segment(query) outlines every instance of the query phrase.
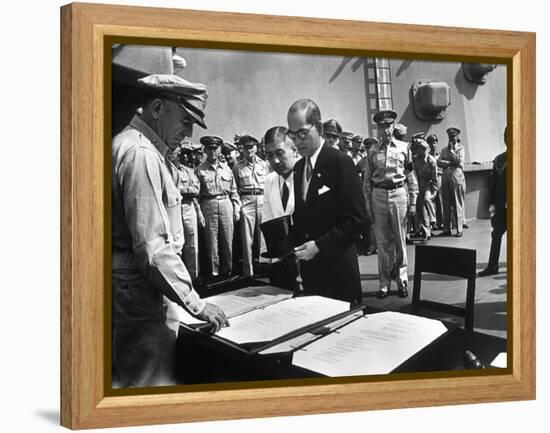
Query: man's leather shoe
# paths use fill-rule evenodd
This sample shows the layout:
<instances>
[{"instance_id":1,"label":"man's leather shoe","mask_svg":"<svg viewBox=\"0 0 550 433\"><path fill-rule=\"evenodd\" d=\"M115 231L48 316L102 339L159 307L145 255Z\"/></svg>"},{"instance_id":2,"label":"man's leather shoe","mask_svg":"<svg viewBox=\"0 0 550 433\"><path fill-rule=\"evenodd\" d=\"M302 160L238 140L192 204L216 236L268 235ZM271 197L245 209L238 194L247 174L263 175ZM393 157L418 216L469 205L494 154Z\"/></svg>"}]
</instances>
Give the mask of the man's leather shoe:
<instances>
[{"instance_id":1,"label":"man's leather shoe","mask_svg":"<svg viewBox=\"0 0 550 433\"><path fill-rule=\"evenodd\" d=\"M449 231L445 231L441 232L441 233L436 236L438 237L448 237L452 236L452 233Z\"/></svg>"},{"instance_id":2,"label":"man's leather shoe","mask_svg":"<svg viewBox=\"0 0 550 433\"><path fill-rule=\"evenodd\" d=\"M381 289L377 292L376 297L379 299L384 299L388 296L390 292L389 289L384 290L382 289Z\"/></svg>"},{"instance_id":3,"label":"man's leather shoe","mask_svg":"<svg viewBox=\"0 0 550 433\"><path fill-rule=\"evenodd\" d=\"M479 277L483 277L498 274L499 267L495 267L493 268L487 267L478 273L478 274Z\"/></svg>"},{"instance_id":4,"label":"man's leather shoe","mask_svg":"<svg viewBox=\"0 0 550 433\"><path fill-rule=\"evenodd\" d=\"M463 236L463 232L461 231L462 232L457 232L455 236L458 237L462 237Z\"/></svg>"},{"instance_id":5,"label":"man's leather shoe","mask_svg":"<svg viewBox=\"0 0 550 433\"><path fill-rule=\"evenodd\" d=\"M407 283L408 285L407 281L403 281L400 285L399 283L398 292L397 290L398 297L402 298L406 298L408 296Z\"/></svg>"}]
</instances>

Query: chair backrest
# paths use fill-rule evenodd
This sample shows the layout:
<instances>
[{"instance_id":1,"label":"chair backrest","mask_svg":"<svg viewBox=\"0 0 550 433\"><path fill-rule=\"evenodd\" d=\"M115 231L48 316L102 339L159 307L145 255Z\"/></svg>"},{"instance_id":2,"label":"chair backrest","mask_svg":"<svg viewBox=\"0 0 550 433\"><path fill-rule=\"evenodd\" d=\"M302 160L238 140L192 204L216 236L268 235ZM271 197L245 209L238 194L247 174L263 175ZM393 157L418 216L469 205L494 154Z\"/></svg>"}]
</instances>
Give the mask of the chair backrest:
<instances>
[{"instance_id":1,"label":"chair backrest","mask_svg":"<svg viewBox=\"0 0 550 433\"><path fill-rule=\"evenodd\" d=\"M426 308L459 316L465 318L465 329L473 330L475 292L476 270L476 250L459 248L437 246L417 245L415 249L415 261L413 295L412 304L414 308L419 307ZM423 300L420 299L421 286L421 276L423 272L453 276L463 278L467 280L466 298L466 304L464 308L438 302Z\"/></svg>"}]
</instances>

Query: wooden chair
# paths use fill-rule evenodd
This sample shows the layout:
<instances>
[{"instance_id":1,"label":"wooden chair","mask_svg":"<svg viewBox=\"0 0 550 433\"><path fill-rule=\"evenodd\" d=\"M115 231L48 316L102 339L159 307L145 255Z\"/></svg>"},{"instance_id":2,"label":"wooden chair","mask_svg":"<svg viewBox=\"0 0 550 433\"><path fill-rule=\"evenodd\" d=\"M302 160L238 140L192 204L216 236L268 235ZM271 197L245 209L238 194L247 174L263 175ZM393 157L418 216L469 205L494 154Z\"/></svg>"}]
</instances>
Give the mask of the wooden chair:
<instances>
[{"instance_id":1,"label":"wooden chair","mask_svg":"<svg viewBox=\"0 0 550 433\"><path fill-rule=\"evenodd\" d=\"M417 245L415 249L415 258L414 281L412 302L413 312L420 307L465 318L465 328L473 331L474 315L475 287L476 283L476 251L471 249L436 246ZM425 272L453 276L467 279L466 302L465 308L439 302L424 300L420 300L422 273Z\"/></svg>"}]
</instances>

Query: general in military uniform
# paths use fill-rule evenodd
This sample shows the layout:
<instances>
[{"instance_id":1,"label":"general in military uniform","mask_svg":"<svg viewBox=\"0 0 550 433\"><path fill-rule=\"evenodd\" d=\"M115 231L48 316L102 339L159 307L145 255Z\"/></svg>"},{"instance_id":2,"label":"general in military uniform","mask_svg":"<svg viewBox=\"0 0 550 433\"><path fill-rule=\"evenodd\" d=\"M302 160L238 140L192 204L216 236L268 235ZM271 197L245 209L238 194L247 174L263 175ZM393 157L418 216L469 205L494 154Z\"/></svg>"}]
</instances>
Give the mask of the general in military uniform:
<instances>
[{"instance_id":1,"label":"general in military uniform","mask_svg":"<svg viewBox=\"0 0 550 433\"><path fill-rule=\"evenodd\" d=\"M234 228L234 221L238 221L240 217L240 202L237 191L236 183L230 168L224 163L219 160L220 147L224 142L219 136L202 136L200 142L205 146L206 159L196 170L200 183L200 201L201 209L205 219L206 233L206 248L212 276L229 275L232 270L232 243Z\"/></svg>"},{"instance_id":2,"label":"general in military uniform","mask_svg":"<svg viewBox=\"0 0 550 433\"><path fill-rule=\"evenodd\" d=\"M463 171L465 152L464 148L459 139L460 129L453 127L447 129L447 133L449 138L448 146L442 149L436 164L443 169L442 180L443 216L443 232L438 236L451 236L451 225L457 229L456 236L460 238L463 234L464 212L465 184L465 177Z\"/></svg>"},{"instance_id":3,"label":"general in military uniform","mask_svg":"<svg viewBox=\"0 0 550 433\"><path fill-rule=\"evenodd\" d=\"M183 241L183 231L180 207L180 194L174 182L176 167L166 158L185 137L192 135L193 123L206 127L203 119L207 93L205 85L192 83L173 75L151 75L137 81L145 90L141 114L134 116L129 125L113 139L112 148L112 359L113 387L150 386L175 384L175 348L176 334L168 327L163 294L193 315L214 324L216 330L228 324L224 314L218 307L201 300L193 288L190 275L180 257Z\"/></svg>"},{"instance_id":4,"label":"general in military uniform","mask_svg":"<svg viewBox=\"0 0 550 433\"><path fill-rule=\"evenodd\" d=\"M258 261L258 257L253 257L253 252L252 248L255 237L259 238L262 245L264 239L261 235L260 228L264 197L264 191L265 179L268 172L267 163L256 155L257 150L258 140L250 135L243 135L239 140L239 144L243 149L243 157L234 167L233 172L237 185L238 192L241 200L241 216L240 223L242 243L243 261L243 275L249 277L254 276L254 261ZM260 248L262 251L266 248Z\"/></svg>"},{"instance_id":5,"label":"general in military uniform","mask_svg":"<svg viewBox=\"0 0 550 433\"><path fill-rule=\"evenodd\" d=\"M363 190L365 197L368 218L374 225L378 254L379 287L378 298L385 298L390 292L392 273L395 273L399 298L408 296L407 256L406 249L406 231L407 213L414 214L418 189L417 182L413 169L412 156L408 144L394 138L392 134L397 113L392 110L383 110L374 115L373 119L378 125L380 142L371 147L368 153L363 183Z\"/></svg>"}]
</instances>

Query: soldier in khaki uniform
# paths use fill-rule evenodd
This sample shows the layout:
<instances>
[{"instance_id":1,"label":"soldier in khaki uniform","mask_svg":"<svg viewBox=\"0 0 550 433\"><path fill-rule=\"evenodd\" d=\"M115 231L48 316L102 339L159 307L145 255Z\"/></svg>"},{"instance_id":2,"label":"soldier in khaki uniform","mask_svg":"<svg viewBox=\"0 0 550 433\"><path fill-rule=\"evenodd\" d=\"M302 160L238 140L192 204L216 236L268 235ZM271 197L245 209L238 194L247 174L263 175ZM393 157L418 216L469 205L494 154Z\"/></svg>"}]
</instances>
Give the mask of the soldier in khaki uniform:
<instances>
[{"instance_id":1,"label":"soldier in khaki uniform","mask_svg":"<svg viewBox=\"0 0 550 433\"><path fill-rule=\"evenodd\" d=\"M355 135L352 140L351 157L354 162L354 163L357 167L358 162L362 159L364 155L363 154L364 149L363 142L363 137L359 135Z\"/></svg>"},{"instance_id":2,"label":"soldier in khaki uniform","mask_svg":"<svg viewBox=\"0 0 550 433\"><path fill-rule=\"evenodd\" d=\"M456 236L460 238L463 234L464 210L465 186L465 179L463 169L465 154L464 146L460 142L459 136L460 132L459 128L452 127L447 129L447 133L449 138L448 146L442 149L436 164L443 169L442 182L443 213L444 223L443 232L438 236L451 236L451 225L457 229Z\"/></svg>"},{"instance_id":3,"label":"soldier in khaki uniform","mask_svg":"<svg viewBox=\"0 0 550 433\"><path fill-rule=\"evenodd\" d=\"M232 243L234 227L234 221L238 221L240 217L240 202L237 192L235 180L232 173L227 164L219 161L220 146L224 143L222 139L216 136L204 136L199 140L205 147L206 159L196 170L200 183L200 201L201 209L205 219L206 235L206 249L211 268L212 276L229 275L232 270Z\"/></svg>"},{"instance_id":4,"label":"soldier in khaki uniform","mask_svg":"<svg viewBox=\"0 0 550 433\"><path fill-rule=\"evenodd\" d=\"M224 314L217 306L202 301L193 288L190 276L180 256L183 240L183 231L180 207L180 194L174 182L176 169L167 157L187 135L191 137L194 123L206 128L203 118L207 92L205 85L192 83L174 75L151 75L137 81L145 90L141 114L134 116L127 127L113 138L112 149L112 355L113 387L175 385L175 353L176 333L169 327L165 301L167 297L192 314L215 325L216 329L229 325Z\"/></svg>"},{"instance_id":5,"label":"soldier in khaki uniform","mask_svg":"<svg viewBox=\"0 0 550 433\"><path fill-rule=\"evenodd\" d=\"M253 257L253 253L252 248L255 237L259 238L262 245L261 250L266 250L263 247L263 237L260 231L261 217L263 210L263 206L265 179L268 172L267 163L256 155L257 150L258 140L250 135L243 135L239 140L239 144L243 149L242 160L238 162L233 169L233 173L236 180L238 191L241 201L241 215L240 224L242 241L243 261L243 275L249 277L254 276L254 261L259 257Z\"/></svg>"},{"instance_id":6,"label":"soldier in khaki uniform","mask_svg":"<svg viewBox=\"0 0 550 433\"><path fill-rule=\"evenodd\" d=\"M419 188L419 192L416 204L417 219L419 226L419 230L423 232L424 240L429 240L431 236L431 226L433 221L435 221L435 214L434 197L437 191L438 186L437 173L437 166L436 159L428 153L429 145L423 138L415 138L415 147L414 166Z\"/></svg>"},{"instance_id":7,"label":"soldier in khaki uniform","mask_svg":"<svg viewBox=\"0 0 550 433\"><path fill-rule=\"evenodd\" d=\"M238 150L237 146L235 144L228 142L224 142L222 146L222 154L224 155L226 163L232 171L239 157Z\"/></svg>"},{"instance_id":8,"label":"soldier in khaki uniform","mask_svg":"<svg viewBox=\"0 0 550 433\"><path fill-rule=\"evenodd\" d=\"M380 142L371 147L368 152L363 181L363 188L369 220L374 223L374 229L377 242L380 289L377 296L384 299L390 292L392 271L395 271L399 297L408 297L407 287L408 283L407 268L406 239L406 226L407 216L415 214L416 197L418 192L417 180L414 174L411 152L407 143L395 139L392 134L397 113L392 110L383 110L374 115L373 119L378 125Z\"/></svg>"},{"instance_id":9,"label":"soldier in khaki uniform","mask_svg":"<svg viewBox=\"0 0 550 433\"><path fill-rule=\"evenodd\" d=\"M334 119L331 119L323 123L323 137L325 140L326 145L334 148L339 151L339 143L341 135L343 131L342 127L338 121Z\"/></svg>"},{"instance_id":10,"label":"soldier in khaki uniform","mask_svg":"<svg viewBox=\"0 0 550 433\"><path fill-rule=\"evenodd\" d=\"M351 132L344 132L346 131L342 132L341 137L339 143L339 148L342 152L351 157L352 157L352 140L354 136L355 135Z\"/></svg>"},{"instance_id":11,"label":"soldier in khaki uniform","mask_svg":"<svg viewBox=\"0 0 550 433\"><path fill-rule=\"evenodd\" d=\"M373 222L367 219L364 226L364 231L362 235L367 245L365 255L371 255L377 253L377 247L376 238L374 230L374 226ZM356 166L358 172L361 180L361 184L363 184L366 167L368 160L368 152L372 146L378 144L379 140L373 137L368 137L363 140L363 144L365 155L359 161Z\"/></svg>"},{"instance_id":12,"label":"soldier in khaki uniform","mask_svg":"<svg viewBox=\"0 0 550 433\"><path fill-rule=\"evenodd\" d=\"M205 219L202 213L198 199L200 190L200 183L194 169L192 161L193 147L191 143L185 141L181 148L180 159L188 163L178 165L179 177L178 188L181 194L182 216L184 231L184 237L185 241L183 246L182 257L185 264L193 280L197 279L199 270L198 245L198 226L205 228Z\"/></svg>"},{"instance_id":13,"label":"soldier in khaki uniform","mask_svg":"<svg viewBox=\"0 0 550 433\"><path fill-rule=\"evenodd\" d=\"M438 166L437 169L437 183L438 189L434 198L435 213L436 217L436 221L433 225L432 229L443 229L443 213L442 194L441 190L443 169ZM435 158L436 162L439 157L439 153L437 149L437 145L439 140L436 134L432 134L427 137L426 141L430 147L429 154Z\"/></svg>"}]
</instances>

